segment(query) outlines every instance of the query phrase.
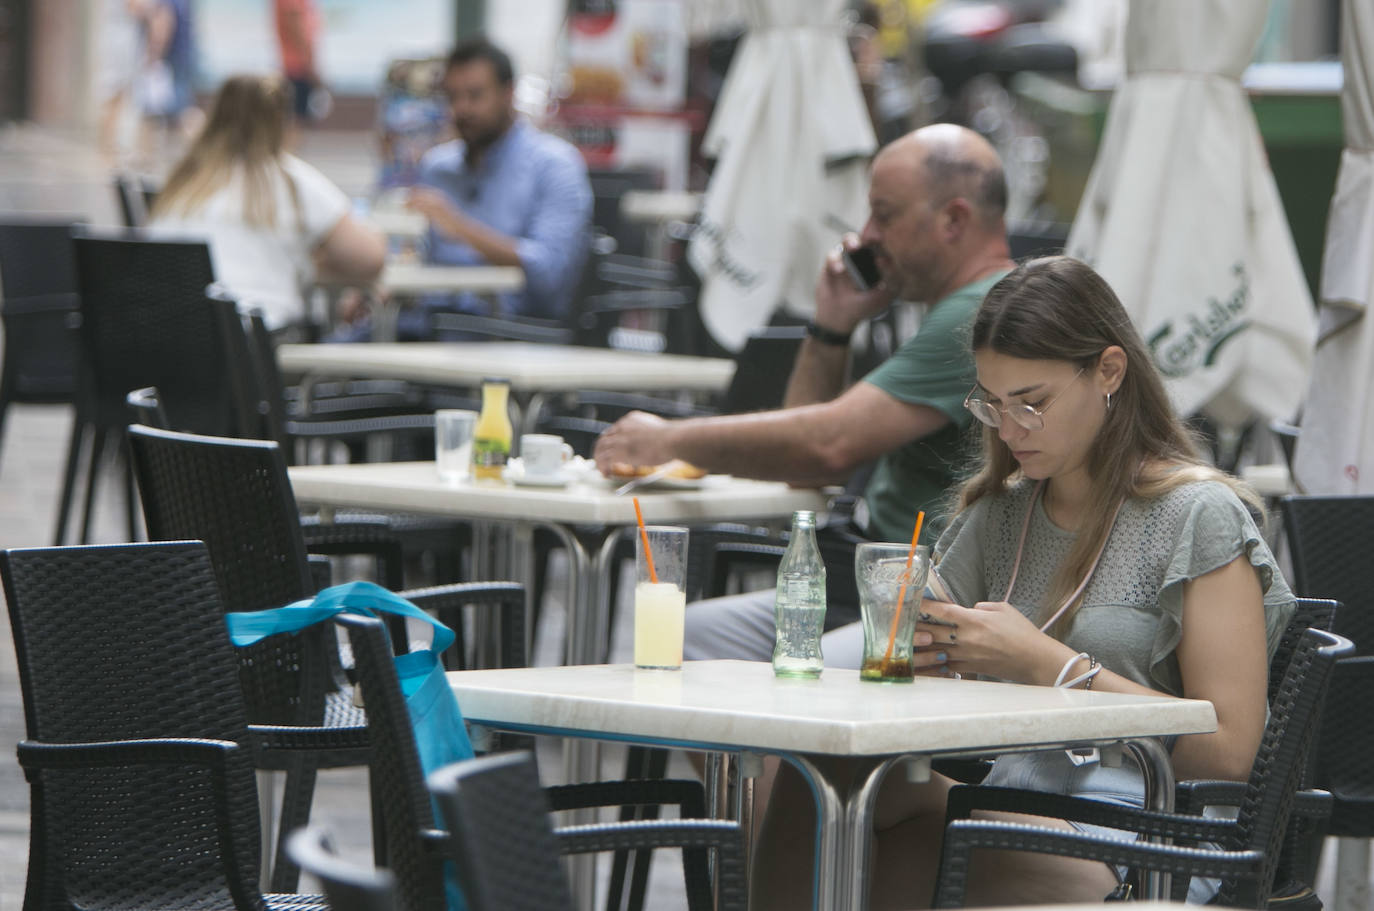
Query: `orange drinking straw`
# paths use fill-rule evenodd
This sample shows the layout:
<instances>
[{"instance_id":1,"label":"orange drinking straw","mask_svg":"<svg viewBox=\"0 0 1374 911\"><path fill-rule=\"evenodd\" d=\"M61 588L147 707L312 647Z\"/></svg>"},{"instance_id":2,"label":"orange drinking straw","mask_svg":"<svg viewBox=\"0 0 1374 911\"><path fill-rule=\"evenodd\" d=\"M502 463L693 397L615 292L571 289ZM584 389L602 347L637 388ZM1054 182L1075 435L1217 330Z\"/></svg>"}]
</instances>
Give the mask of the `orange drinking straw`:
<instances>
[{"instance_id":1,"label":"orange drinking straw","mask_svg":"<svg viewBox=\"0 0 1374 911\"><path fill-rule=\"evenodd\" d=\"M915 550L924 519L924 511L919 511L903 573L896 608L890 630L889 641L882 663L883 673L887 672L886 667L890 663L909 579Z\"/></svg>"},{"instance_id":2,"label":"orange drinking straw","mask_svg":"<svg viewBox=\"0 0 1374 911\"><path fill-rule=\"evenodd\" d=\"M632 499L651 583L656 584L658 583L655 567L639 500L636 496Z\"/></svg>"}]
</instances>

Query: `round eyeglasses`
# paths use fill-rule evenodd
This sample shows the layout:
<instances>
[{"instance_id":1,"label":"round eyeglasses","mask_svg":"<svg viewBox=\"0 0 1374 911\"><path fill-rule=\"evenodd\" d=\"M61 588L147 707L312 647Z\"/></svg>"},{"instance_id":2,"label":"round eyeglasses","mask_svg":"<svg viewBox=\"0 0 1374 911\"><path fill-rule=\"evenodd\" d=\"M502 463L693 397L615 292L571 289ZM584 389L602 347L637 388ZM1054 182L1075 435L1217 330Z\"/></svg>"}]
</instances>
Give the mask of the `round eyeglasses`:
<instances>
[{"instance_id":1,"label":"round eyeglasses","mask_svg":"<svg viewBox=\"0 0 1374 911\"><path fill-rule=\"evenodd\" d=\"M987 426L999 428L1002 422L1002 415L1006 414L1018 425L1027 430L1041 430L1044 426L1044 414L1073 382L1082 375L1087 367L1081 367L1067 385L1040 408L1021 403L1004 406L996 406L981 397L982 389L976 385L963 402L964 406L974 417Z\"/></svg>"}]
</instances>

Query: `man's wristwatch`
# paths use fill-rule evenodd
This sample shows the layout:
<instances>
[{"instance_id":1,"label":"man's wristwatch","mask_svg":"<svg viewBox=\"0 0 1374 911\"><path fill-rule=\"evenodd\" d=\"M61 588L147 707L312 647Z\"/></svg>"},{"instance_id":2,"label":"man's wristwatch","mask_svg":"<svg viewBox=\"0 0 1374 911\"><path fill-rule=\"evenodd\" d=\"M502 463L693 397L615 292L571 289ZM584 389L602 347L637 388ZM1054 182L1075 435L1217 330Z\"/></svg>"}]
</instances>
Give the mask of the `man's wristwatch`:
<instances>
[{"instance_id":1,"label":"man's wristwatch","mask_svg":"<svg viewBox=\"0 0 1374 911\"><path fill-rule=\"evenodd\" d=\"M815 321L811 320L807 323L806 330L810 337L823 344L834 346L847 346L850 342L853 332L843 333L837 332L818 325Z\"/></svg>"}]
</instances>

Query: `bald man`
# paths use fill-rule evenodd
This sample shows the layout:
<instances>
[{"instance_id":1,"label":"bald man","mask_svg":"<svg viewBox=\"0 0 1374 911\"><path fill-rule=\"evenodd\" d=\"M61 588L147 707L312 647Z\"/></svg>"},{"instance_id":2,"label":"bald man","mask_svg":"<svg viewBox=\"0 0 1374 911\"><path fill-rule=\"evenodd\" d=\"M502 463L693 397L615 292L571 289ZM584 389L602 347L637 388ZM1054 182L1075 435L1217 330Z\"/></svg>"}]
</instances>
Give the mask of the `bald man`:
<instances>
[{"instance_id":1,"label":"bald man","mask_svg":"<svg viewBox=\"0 0 1374 911\"><path fill-rule=\"evenodd\" d=\"M860 235L846 237L845 245L872 247L883 279L875 289L859 290L848 276L837 247L828 258L815 286L816 314L791 373L783 409L770 412L670 421L636 411L606 430L596 445L596 461L603 474L615 463L651 465L679 457L709 471L809 486L843 482L856 468L877 460L864 492L867 520L862 532L873 540L908 541L918 509L932 518L944 511L943 498L964 463L963 434L971 418L961 404L976 378L965 332L986 291L1012 267L1005 234L1006 185L997 152L977 133L949 123L921 128L884 147L873 161L869 194L870 213ZM687 657L766 659L772 653L773 627L771 592L746 597L753 608L742 608L740 598L704 602L688 612ZM844 389L850 335L857 325L899 299L930 304L917 333L863 380ZM838 603L832 584L826 628L857 619L857 603ZM928 520L922 542L931 542L944 523Z\"/></svg>"}]
</instances>

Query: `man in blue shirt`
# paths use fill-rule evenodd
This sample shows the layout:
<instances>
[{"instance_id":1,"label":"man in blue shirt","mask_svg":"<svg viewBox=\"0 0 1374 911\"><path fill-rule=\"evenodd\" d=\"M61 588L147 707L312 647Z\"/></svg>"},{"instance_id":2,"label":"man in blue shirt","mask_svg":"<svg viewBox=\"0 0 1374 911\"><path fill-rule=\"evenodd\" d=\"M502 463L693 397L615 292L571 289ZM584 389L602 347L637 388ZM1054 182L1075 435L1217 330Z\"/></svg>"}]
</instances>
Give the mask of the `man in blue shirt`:
<instances>
[{"instance_id":1,"label":"man in blue shirt","mask_svg":"<svg viewBox=\"0 0 1374 911\"><path fill-rule=\"evenodd\" d=\"M443 82L458 139L432 148L420 161L418 185L409 196L408 206L429 218L428 260L445 265L519 265L526 273L523 291L503 294L494 302L468 293L424 301L425 308L494 315L566 319L587 254L592 197L585 161L570 143L541 131L516 116L513 71L508 54L481 38L461 43L449 57Z\"/></svg>"}]
</instances>

